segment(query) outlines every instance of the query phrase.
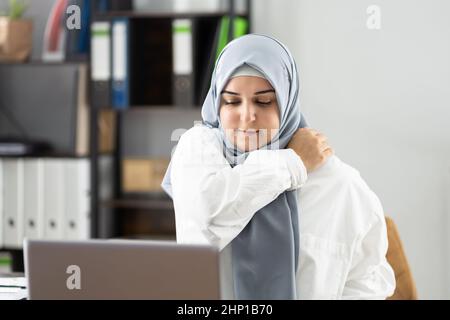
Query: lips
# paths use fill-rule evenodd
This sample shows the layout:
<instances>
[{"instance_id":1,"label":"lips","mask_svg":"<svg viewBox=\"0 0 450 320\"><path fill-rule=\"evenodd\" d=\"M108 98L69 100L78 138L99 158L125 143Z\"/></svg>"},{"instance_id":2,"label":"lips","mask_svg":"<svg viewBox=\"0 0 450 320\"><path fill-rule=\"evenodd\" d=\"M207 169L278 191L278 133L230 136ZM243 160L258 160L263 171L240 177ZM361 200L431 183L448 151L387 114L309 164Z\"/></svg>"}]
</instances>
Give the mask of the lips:
<instances>
[{"instance_id":1,"label":"lips","mask_svg":"<svg viewBox=\"0 0 450 320\"><path fill-rule=\"evenodd\" d=\"M259 132L259 130L255 129L235 129L236 133L242 134L246 136L253 136L258 134Z\"/></svg>"}]
</instances>

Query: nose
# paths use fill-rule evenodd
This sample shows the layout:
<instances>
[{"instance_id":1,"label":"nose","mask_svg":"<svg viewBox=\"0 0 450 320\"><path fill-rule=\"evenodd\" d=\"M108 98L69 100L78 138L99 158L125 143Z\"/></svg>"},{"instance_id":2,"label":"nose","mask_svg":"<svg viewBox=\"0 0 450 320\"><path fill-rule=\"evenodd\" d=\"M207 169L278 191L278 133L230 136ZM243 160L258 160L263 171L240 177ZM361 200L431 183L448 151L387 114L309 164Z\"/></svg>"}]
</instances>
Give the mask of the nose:
<instances>
[{"instance_id":1,"label":"nose","mask_svg":"<svg viewBox=\"0 0 450 320\"><path fill-rule=\"evenodd\" d=\"M253 103L245 102L243 104L242 102L240 113L241 121L245 123L252 122L256 120L256 108L251 104Z\"/></svg>"}]
</instances>

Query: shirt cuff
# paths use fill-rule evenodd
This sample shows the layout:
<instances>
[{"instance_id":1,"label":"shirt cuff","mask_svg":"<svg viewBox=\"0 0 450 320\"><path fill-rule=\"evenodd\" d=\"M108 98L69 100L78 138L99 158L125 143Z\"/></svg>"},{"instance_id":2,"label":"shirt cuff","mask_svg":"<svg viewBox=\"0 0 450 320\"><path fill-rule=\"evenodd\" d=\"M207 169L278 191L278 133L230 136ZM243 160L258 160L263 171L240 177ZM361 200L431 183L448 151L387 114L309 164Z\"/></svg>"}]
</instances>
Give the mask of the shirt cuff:
<instances>
[{"instance_id":1,"label":"shirt cuff","mask_svg":"<svg viewBox=\"0 0 450 320\"><path fill-rule=\"evenodd\" d=\"M291 186L287 191L295 190L303 186L307 179L307 171L305 165L301 159L293 149L288 148L282 150L286 155L286 164L291 176L291 182L292 180Z\"/></svg>"}]
</instances>

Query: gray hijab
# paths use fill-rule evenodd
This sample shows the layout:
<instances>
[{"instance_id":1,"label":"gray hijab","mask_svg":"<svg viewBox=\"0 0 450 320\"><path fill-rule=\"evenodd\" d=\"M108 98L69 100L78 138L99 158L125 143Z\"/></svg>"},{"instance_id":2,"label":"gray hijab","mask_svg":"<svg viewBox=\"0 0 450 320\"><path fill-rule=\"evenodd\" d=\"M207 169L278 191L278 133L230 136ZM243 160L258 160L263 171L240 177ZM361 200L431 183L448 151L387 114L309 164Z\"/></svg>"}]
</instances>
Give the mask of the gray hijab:
<instances>
[{"instance_id":1,"label":"gray hijab","mask_svg":"<svg viewBox=\"0 0 450 320\"><path fill-rule=\"evenodd\" d=\"M232 268L234 283L234 296L238 299L296 299L296 274L299 250L298 205L296 191L285 191L273 201L255 213L251 220L240 234L230 243L232 255ZM250 34L233 40L223 49L216 62L211 81L211 85L202 107L203 125L209 128L218 128L224 148L224 155L232 167L244 162L249 153L237 149L226 137L220 122L219 113L221 93L234 71L245 64L261 72L271 84L275 90L280 113L280 129L271 142L260 149L284 149L297 129L307 126L300 112L298 71L294 60L288 49L276 39L264 35ZM171 197L170 164L161 186Z\"/></svg>"}]
</instances>

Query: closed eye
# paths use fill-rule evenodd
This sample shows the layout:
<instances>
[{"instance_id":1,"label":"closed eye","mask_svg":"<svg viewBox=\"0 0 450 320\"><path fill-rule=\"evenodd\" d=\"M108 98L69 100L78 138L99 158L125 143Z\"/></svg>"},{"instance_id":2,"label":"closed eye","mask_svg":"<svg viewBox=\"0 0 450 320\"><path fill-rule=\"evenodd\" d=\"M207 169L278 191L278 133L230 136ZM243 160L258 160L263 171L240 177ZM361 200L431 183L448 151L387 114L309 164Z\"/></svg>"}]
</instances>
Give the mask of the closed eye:
<instances>
[{"instance_id":1,"label":"closed eye","mask_svg":"<svg viewBox=\"0 0 450 320\"><path fill-rule=\"evenodd\" d=\"M236 105L240 103L240 101L225 101L225 105ZM256 101L257 104L264 105L269 105L273 102L271 101Z\"/></svg>"}]
</instances>

